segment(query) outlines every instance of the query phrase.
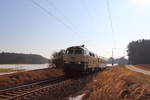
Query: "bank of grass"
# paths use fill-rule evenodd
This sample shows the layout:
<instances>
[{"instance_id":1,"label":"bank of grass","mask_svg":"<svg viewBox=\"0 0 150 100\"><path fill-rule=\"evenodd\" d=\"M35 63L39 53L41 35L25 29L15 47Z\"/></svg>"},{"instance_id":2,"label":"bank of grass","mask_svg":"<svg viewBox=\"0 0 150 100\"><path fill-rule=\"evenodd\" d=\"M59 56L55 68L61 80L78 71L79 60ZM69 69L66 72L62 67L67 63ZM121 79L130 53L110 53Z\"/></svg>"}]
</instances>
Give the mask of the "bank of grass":
<instances>
[{"instance_id":1,"label":"bank of grass","mask_svg":"<svg viewBox=\"0 0 150 100\"><path fill-rule=\"evenodd\" d=\"M11 68L0 68L0 73L8 72L12 72L17 71L15 69Z\"/></svg>"},{"instance_id":2,"label":"bank of grass","mask_svg":"<svg viewBox=\"0 0 150 100\"><path fill-rule=\"evenodd\" d=\"M150 71L150 64L141 64L139 65L135 65L135 67L140 68L144 70Z\"/></svg>"},{"instance_id":3,"label":"bank of grass","mask_svg":"<svg viewBox=\"0 0 150 100\"><path fill-rule=\"evenodd\" d=\"M53 79L60 76L64 75L63 71L60 69L51 68L47 68L45 69L41 69L30 71L19 72L11 74L4 75L0 75L0 89L2 89L18 85L25 84L38 81L49 79Z\"/></svg>"},{"instance_id":4,"label":"bank of grass","mask_svg":"<svg viewBox=\"0 0 150 100\"><path fill-rule=\"evenodd\" d=\"M96 81L93 82L88 85L88 91L85 97L83 98L86 100L150 100L150 76L145 75L135 72L129 70L123 66L117 66L119 67L115 67L107 71L105 71L99 74L95 79Z\"/></svg>"}]
</instances>

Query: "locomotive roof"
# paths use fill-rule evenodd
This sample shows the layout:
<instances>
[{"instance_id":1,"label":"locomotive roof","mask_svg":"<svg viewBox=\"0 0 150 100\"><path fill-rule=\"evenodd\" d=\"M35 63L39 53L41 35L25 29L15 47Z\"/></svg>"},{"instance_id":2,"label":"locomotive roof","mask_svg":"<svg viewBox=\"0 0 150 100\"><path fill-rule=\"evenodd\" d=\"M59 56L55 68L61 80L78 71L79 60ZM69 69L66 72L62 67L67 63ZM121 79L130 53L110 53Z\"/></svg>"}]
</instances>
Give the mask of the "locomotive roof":
<instances>
[{"instance_id":1,"label":"locomotive roof","mask_svg":"<svg viewBox=\"0 0 150 100\"><path fill-rule=\"evenodd\" d=\"M89 52L102 59L105 59L103 57L99 56L96 54L90 51L86 48L85 47L84 45L80 46L74 46L66 48L68 49L73 49L78 48L86 51Z\"/></svg>"},{"instance_id":2,"label":"locomotive roof","mask_svg":"<svg viewBox=\"0 0 150 100\"><path fill-rule=\"evenodd\" d=\"M83 46L73 46L66 49L73 49L77 48L78 49L82 49L86 51L87 51L91 52L89 50L82 45Z\"/></svg>"},{"instance_id":3,"label":"locomotive roof","mask_svg":"<svg viewBox=\"0 0 150 100\"><path fill-rule=\"evenodd\" d=\"M77 49L75 48L80 49L81 49L88 52L93 53L91 54L98 55L90 51L86 48L85 47L84 45L80 46L73 46L66 49Z\"/></svg>"}]
</instances>

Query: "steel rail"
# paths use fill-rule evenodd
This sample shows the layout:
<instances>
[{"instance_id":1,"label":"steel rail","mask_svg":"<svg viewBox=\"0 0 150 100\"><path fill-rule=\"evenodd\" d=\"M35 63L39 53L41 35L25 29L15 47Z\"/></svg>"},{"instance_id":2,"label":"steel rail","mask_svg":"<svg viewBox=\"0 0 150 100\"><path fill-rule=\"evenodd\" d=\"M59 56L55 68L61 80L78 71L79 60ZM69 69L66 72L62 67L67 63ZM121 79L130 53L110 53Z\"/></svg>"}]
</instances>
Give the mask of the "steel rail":
<instances>
[{"instance_id":1,"label":"steel rail","mask_svg":"<svg viewBox=\"0 0 150 100\"><path fill-rule=\"evenodd\" d=\"M2 90L0 90L0 100L11 100L11 98L14 98L21 96L19 95L24 95L30 93L32 91L34 91L50 85L57 84L55 83L61 82L67 79L65 76L61 76L63 77L54 78L56 79L47 80L39 82L32 83L27 85L24 85L16 87L6 89ZM14 100L16 99L12 99Z\"/></svg>"}]
</instances>

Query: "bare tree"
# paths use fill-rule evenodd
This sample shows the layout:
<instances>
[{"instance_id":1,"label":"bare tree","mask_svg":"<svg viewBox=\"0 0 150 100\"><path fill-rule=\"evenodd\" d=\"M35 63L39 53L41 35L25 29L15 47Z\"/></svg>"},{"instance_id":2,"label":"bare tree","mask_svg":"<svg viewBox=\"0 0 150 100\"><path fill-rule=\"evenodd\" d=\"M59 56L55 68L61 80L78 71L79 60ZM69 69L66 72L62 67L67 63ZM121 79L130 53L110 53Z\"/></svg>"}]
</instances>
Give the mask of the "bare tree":
<instances>
[{"instance_id":1,"label":"bare tree","mask_svg":"<svg viewBox=\"0 0 150 100\"><path fill-rule=\"evenodd\" d=\"M63 62L64 62L63 60L63 56L65 52L65 50L61 50L58 52L54 52L52 55L52 59L51 60L52 64L53 64L58 68L62 68L63 66Z\"/></svg>"}]
</instances>

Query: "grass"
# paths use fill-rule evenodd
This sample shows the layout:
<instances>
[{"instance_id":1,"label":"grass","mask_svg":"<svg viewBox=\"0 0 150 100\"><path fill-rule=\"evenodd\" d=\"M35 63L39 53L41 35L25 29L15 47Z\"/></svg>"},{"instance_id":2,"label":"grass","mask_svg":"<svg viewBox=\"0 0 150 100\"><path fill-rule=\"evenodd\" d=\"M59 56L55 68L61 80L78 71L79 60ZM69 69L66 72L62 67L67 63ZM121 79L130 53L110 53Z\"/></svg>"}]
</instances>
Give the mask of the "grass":
<instances>
[{"instance_id":1,"label":"grass","mask_svg":"<svg viewBox=\"0 0 150 100\"><path fill-rule=\"evenodd\" d=\"M105 71L101 73L97 76L95 80L98 80L95 82L93 82L89 84L88 88L89 92L87 94L84 98L86 100L150 100L149 94L150 96L150 76L145 75L135 72L129 70L123 66L118 66L120 67L115 67L107 71Z\"/></svg>"},{"instance_id":2,"label":"grass","mask_svg":"<svg viewBox=\"0 0 150 100\"><path fill-rule=\"evenodd\" d=\"M139 65L136 65L137 68L141 68L141 69L150 71L150 65L148 64L143 64Z\"/></svg>"},{"instance_id":3,"label":"grass","mask_svg":"<svg viewBox=\"0 0 150 100\"><path fill-rule=\"evenodd\" d=\"M15 69L11 68L0 68L0 73L3 72L12 72L17 71Z\"/></svg>"},{"instance_id":4,"label":"grass","mask_svg":"<svg viewBox=\"0 0 150 100\"><path fill-rule=\"evenodd\" d=\"M14 86L18 84L24 84L33 82L47 79L51 79L64 75L62 70L60 69L50 68L52 69L48 68L45 68L47 69L41 69L30 71L19 72L11 74L4 75L0 75L0 89L7 88L5 87L10 87Z\"/></svg>"}]
</instances>

